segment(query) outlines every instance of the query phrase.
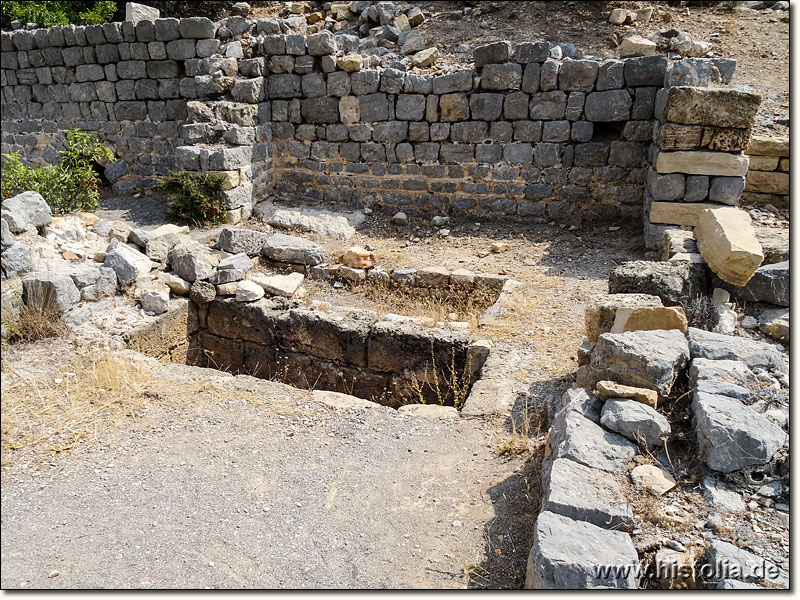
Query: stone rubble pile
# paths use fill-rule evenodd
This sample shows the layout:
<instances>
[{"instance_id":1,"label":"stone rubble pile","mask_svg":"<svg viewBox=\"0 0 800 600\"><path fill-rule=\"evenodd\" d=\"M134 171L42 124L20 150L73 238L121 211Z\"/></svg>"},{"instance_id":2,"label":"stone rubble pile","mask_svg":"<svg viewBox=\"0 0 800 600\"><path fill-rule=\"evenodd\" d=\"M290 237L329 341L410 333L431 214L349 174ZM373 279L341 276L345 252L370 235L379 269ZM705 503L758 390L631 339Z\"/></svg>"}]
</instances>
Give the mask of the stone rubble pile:
<instances>
[{"instance_id":1,"label":"stone rubble pile","mask_svg":"<svg viewBox=\"0 0 800 600\"><path fill-rule=\"evenodd\" d=\"M621 475L658 498L677 490L671 461L663 448L672 434L671 414L684 386L688 385L692 434L706 474L701 483L705 499L712 511L711 529L689 548L672 540L663 540L655 556L655 566L684 562L692 571L703 562L709 565L710 585L722 588L775 586L788 587L788 572L769 561L773 569L755 574L748 566L764 558L729 544L715 511L744 512L746 498L752 498L751 504L788 513L784 492L788 485L788 356L782 345L688 327L684 309L687 280L692 277L689 265L708 270L706 262L668 261L660 262L637 261L617 268L611 273L608 295L592 298L586 309L586 339L578 352L577 384L548 408L551 427L542 471L543 503L534 527L534 542L529 557L526 584L527 588L636 588L639 584L637 571L617 567L638 564L640 558L628 533L639 531L636 519L644 517L666 523L689 524L692 518L675 504L666 505L658 514L634 516L617 480ZM762 267L770 273L751 278L761 298L780 296L788 283L788 262ZM667 256L683 251L696 252L691 232L669 229L663 238ZM695 586L685 575L656 578L661 587ZM726 571L716 563L723 554L742 569ZM712 274L705 272L698 293L708 295ZM644 465L639 454L647 452L656 463ZM714 296L726 302L729 294L719 287Z\"/></svg>"}]
</instances>

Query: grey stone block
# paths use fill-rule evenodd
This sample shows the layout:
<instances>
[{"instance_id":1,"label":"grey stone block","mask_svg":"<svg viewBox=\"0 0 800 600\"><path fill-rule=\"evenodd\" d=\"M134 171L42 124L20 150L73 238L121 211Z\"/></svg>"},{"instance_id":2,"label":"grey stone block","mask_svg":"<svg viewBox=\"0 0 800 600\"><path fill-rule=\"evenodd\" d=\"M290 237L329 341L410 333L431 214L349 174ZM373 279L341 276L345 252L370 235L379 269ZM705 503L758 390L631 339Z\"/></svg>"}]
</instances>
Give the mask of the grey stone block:
<instances>
[{"instance_id":1,"label":"grey stone block","mask_svg":"<svg viewBox=\"0 0 800 600\"><path fill-rule=\"evenodd\" d=\"M387 95L383 93L365 94L359 98L361 120L365 122L381 121L389 119L389 108Z\"/></svg>"},{"instance_id":2,"label":"grey stone block","mask_svg":"<svg viewBox=\"0 0 800 600\"><path fill-rule=\"evenodd\" d=\"M23 279L23 301L27 307L43 310L52 310L58 313L63 313L80 300L80 293L70 277L65 275L55 275L44 273L33 273ZM20 244L16 244L13 248Z\"/></svg>"},{"instance_id":3,"label":"grey stone block","mask_svg":"<svg viewBox=\"0 0 800 600\"><path fill-rule=\"evenodd\" d=\"M569 140L571 129L569 121L563 120L565 121L546 121L543 123L542 138L542 142L564 142Z\"/></svg>"},{"instance_id":4,"label":"grey stone block","mask_svg":"<svg viewBox=\"0 0 800 600\"><path fill-rule=\"evenodd\" d=\"M267 77L268 87L267 95L270 99L293 98L302 96L301 83L301 76L294 74L278 74Z\"/></svg>"},{"instance_id":5,"label":"grey stone block","mask_svg":"<svg viewBox=\"0 0 800 600\"><path fill-rule=\"evenodd\" d=\"M586 121L577 121L572 124L570 140L576 142L588 142L592 139L593 133L593 123Z\"/></svg>"},{"instance_id":6,"label":"grey stone block","mask_svg":"<svg viewBox=\"0 0 800 600\"><path fill-rule=\"evenodd\" d=\"M533 63L526 64L523 74L521 85L522 92L533 93L539 91L541 67L539 63L531 62Z\"/></svg>"},{"instance_id":7,"label":"grey stone block","mask_svg":"<svg viewBox=\"0 0 800 600\"><path fill-rule=\"evenodd\" d=\"M558 85L558 74L561 64L559 61L549 58L541 65L540 76L540 84L539 86L542 91L551 91L557 89Z\"/></svg>"},{"instance_id":8,"label":"grey stone block","mask_svg":"<svg viewBox=\"0 0 800 600\"><path fill-rule=\"evenodd\" d=\"M544 62L549 56L550 44L547 42L522 42L514 45L512 57L513 61L523 64Z\"/></svg>"},{"instance_id":9,"label":"grey stone block","mask_svg":"<svg viewBox=\"0 0 800 600\"><path fill-rule=\"evenodd\" d=\"M511 58L512 50L511 43L507 41L499 41L476 47L473 53L473 59L476 69L480 69L488 64L501 63L508 62Z\"/></svg>"},{"instance_id":10,"label":"grey stone block","mask_svg":"<svg viewBox=\"0 0 800 600\"><path fill-rule=\"evenodd\" d=\"M652 448L664 445L671 432L671 428L666 418L653 408L636 400L617 398L608 398L603 406L600 424L605 428L620 434L632 441Z\"/></svg>"},{"instance_id":11,"label":"grey stone block","mask_svg":"<svg viewBox=\"0 0 800 600\"><path fill-rule=\"evenodd\" d=\"M531 96L531 101L529 106L531 119L552 120L558 120L563 119L566 107L566 94L562 91L557 90L553 91L536 93Z\"/></svg>"},{"instance_id":12,"label":"grey stone block","mask_svg":"<svg viewBox=\"0 0 800 600\"><path fill-rule=\"evenodd\" d=\"M541 512L537 518L534 527L534 538L528 561L525 587L529 589L636 589L636 568L638 564L638 556L629 536L623 532L603 529L593 524L575 520L549 512ZM618 568L601 572L597 567L601 565L613 565Z\"/></svg>"},{"instance_id":13,"label":"grey stone block","mask_svg":"<svg viewBox=\"0 0 800 600\"><path fill-rule=\"evenodd\" d=\"M624 72L626 85L630 87L641 86L650 86L661 87L664 83L667 66L668 65L667 58L663 56L649 56L645 57L630 58L625 60Z\"/></svg>"},{"instance_id":14,"label":"grey stone block","mask_svg":"<svg viewBox=\"0 0 800 600\"><path fill-rule=\"evenodd\" d=\"M711 177L708 195L708 199L712 201L734 206L737 205L746 184L746 178L742 176L740 177Z\"/></svg>"},{"instance_id":15,"label":"grey stone block","mask_svg":"<svg viewBox=\"0 0 800 600\"><path fill-rule=\"evenodd\" d=\"M472 118L477 120L492 121L499 119L502 112L504 97L502 94L485 93L473 93L470 97L470 106Z\"/></svg>"},{"instance_id":16,"label":"grey stone block","mask_svg":"<svg viewBox=\"0 0 800 600\"><path fill-rule=\"evenodd\" d=\"M681 199L684 197L686 185L686 177L681 174L672 174L660 175L652 167L648 172L647 180L649 192L655 201L673 201Z\"/></svg>"},{"instance_id":17,"label":"grey stone block","mask_svg":"<svg viewBox=\"0 0 800 600\"><path fill-rule=\"evenodd\" d=\"M168 58L175 60L184 60L194 58L196 55L196 44L194 40L190 39L179 39L166 42L166 49Z\"/></svg>"},{"instance_id":18,"label":"grey stone block","mask_svg":"<svg viewBox=\"0 0 800 600\"><path fill-rule=\"evenodd\" d=\"M180 20L175 18L159 18L154 21L155 35L157 41L169 41L177 39L180 37L179 26Z\"/></svg>"},{"instance_id":19,"label":"grey stone block","mask_svg":"<svg viewBox=\"0 0 800 600\"><path fill-rule=\"evenodd\" d=\"M565 59L561 66L558 78L559 88L566 91L578 91L589 92L594 89L594 85L598 75L599 66L597 62L593 60L577 60Z\"/></svg>"},{"instance_id":20,"label":"grey stone block","mask_svg":"<svg viewBox=\"0 0 800 600\"><path fill-rule=\"evenodd\" d=\"M353 95L365 95L377 93L378 91L380 79L380 74L374 70L365 70L357 72L351 74L351 90Z\"/></svg>"},{"instance_id":21,"label":"grey stone block","mask_svg":"<svg viewBox=\"0 0 800 600\"><path fill-rule=\"evenodd\" d=\"M327 93L328 95L340 97L349 95L351 92L351 87L350 74L343 71L338 71L327 74ZM398 98L399 103L400 98Z\"/></svg>"},{"instance_id":22,"label":"grey stone block","mask_svg":"<svg viewBox=\"0 0 800 600\"><path fill-rule=\"evenodd\" d=\"M709 176L703 175L690 175L686 177L686 182L685 201L690 202L698 202L707 199L709 187Z\"/></svg>"},{"instance_id":23,"label":"grey stone block","mask_svg":"<svg viewBox=\"0 0 800 600\"><path fill-rule=\"evenodd\" d=\"M596 91L603 91L622 88L625 84L624 71L624 62L616 59L607 59L602 61L599 66L596 87Z\"/></svg>"},{"instance_id":24,"label":"grey stone block","mask_svg":"<svg viewBox=\"0 0 800 600\"><path fill-rule=\"evenodd\" d=\"M466 71L461 71L446 75L432 78L432 89L433 93L438 95L464 91L471 91L473 84L473 77L472 72Z\"/></svg>"},{"instance_id":25,"label":"grey stone block","mask_svg":"<svg viewBox=\"0 0 800 600\"><path fill-rule=\"evenodd\" d=\"M513 63L505 63L501 64L487 64L483 70L481 78L481 88L491 90L502 90L519 89L522 82L522 68L519 64Z\"/></svg>"},{"instance_id":26,"label":"grey stone block","mask_svg":"<svg viewBox=\"0 0 800 600\"><path fill-rule=\"evenodd\" d=\"M200 39L215 38L216 27L212 21L206 17L189 17L180 20L179 29L181 37L191 39Z\"/></svg>"},{"instance_id":27,"label":"grey stone block","mask_svg":"<svg viewBox=\"0 0 800 600\"><path fill-rule=\"evenodd\" d=\"M396 118L400 120L415 121L421 121L424 117L426 101L425 96L418 94L403 94L398 96L395 110Z\"/></svg>"},{"instance_id":28,"label":"grey stone block","mask_svg":"<svg viewBox=\"0 0 800 600\"><path fill-rule=\"evenodd\" d=\"M629 119L632 102L630 94L625 90L611 90L600 92L593 92L588 94L586 100L584 108L584 112L586 120L596 122L602 122L625 121Z\"/></svg>"},{"instance_id":29,"label":"grey stone block","mask_svg":"<svg viewBox=\"0 0 800 600\"><path fill-rule=\"evenodd\" d=\"M541 141L542 133L542 121L515 121L513 125L514 135L514 140L522 142L536 142Z\"/></svg>"}]
</instances>

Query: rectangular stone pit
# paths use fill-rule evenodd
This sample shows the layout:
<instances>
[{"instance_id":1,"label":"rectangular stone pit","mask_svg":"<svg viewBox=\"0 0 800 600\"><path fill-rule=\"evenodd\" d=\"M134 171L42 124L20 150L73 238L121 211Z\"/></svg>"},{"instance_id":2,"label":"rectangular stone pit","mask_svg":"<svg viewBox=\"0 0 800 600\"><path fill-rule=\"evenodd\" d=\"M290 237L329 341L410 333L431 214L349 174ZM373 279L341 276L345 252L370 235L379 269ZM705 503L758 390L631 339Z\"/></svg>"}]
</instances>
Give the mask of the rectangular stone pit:
<instances>
[{"instance_id":1,"label":"rectangular stone pit","mask_svg":"<svg viewBox=\"0 0 800 600\"><path fill-rule=\"evenodd\" d=\"M487 357L486 345L474 343L470 331L448 327L427 327L407 320L383 321L367 310L325 311L302 307L281 298L267 298L251 303L241 303L232 298L218 297L206 306L199 307L191 301L182 302L153 322L130 333L128 347L162 360L218 369L283 382L300 388L325 390L345 393L392 407L416 403L439 404L461 408Z\"/></svg>"}]
</instances>

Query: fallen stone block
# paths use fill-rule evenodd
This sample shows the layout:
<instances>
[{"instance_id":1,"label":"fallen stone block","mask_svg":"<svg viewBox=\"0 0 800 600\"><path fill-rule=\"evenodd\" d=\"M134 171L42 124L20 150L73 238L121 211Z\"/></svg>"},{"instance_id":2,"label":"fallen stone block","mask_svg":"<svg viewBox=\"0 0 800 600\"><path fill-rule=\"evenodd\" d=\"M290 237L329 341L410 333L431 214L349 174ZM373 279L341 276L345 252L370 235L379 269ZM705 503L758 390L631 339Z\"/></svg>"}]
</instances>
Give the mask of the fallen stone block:
<instances>
[{"instance_id":1,"label":"fallen stone block","mask_svg":"<svg viewBox=\"0 0 800 600\"><path fill-rule=\"evenodd\" d=\"M256 282L248 280L243 280L238 283L236 290L236 300L239 302L252 302L264 297L265 293L264 288Z\"/></svg>"},{"instance_id":2,"label":"fallen stone block","mask_svg":"<svg viewBox=\"0 0 800 600\"><path fill-rule=\"evenodd\" d=\"M694 358L689 369L689 386L698 391L718 395L722 395L741 400L746 400L752 395L751 386L757 385L755 375L744 363L737 360L712 360L704 358Z\"/></svg>"},{"instance_id":3,"label":"fallen stone block","mask_svg":"<svg viewBox=\"0 0 800 600\"><path fill-rule=\"evenodd\" d=\"M23 243L15 243L14 245L5 249L0 260L2 267L3 276L6 278L11 278L24 275L30 271L31 267L31 246Z\"/></svg>"},{"instance_id":4,"label":"fallen stone block","mask_svg":"<svg viewBox=\"0 0 800 600\"><path fill-rule=\"evenodd\" d=\"M51 311L62 315L69 308L80 300L81 296L80 292L73 282L72 278L66 275L54 275L40 272L31 274L22 280L23 288L22 298L25 305L34 310Z\"/></svg>"},{"instance_id":5,"label":"fallen stone block","mask_svg":"<svg viewBox=\"0 0 800 600\"><path fill-rule=\"evenodd\" d=\"M742 286L747 283L763 261L764 257L752 228L750 216L744 211L730 207L705 210L701 213L694 231L699 251L710 267L722 280L734 285Z\"/></svg>"},{"instance_id":6,"label":"fallen stone block","mask_svg":"<svg viewBox=\"0 0 800 600\"><path fill-rule=\"evenodd\" d=\"M740 401L723 396L694 392L692 406L695 422L695 427L700 454L709 468L725 473L736 471L748 466L766 464L784 444L787 440L787 436L780 427Z\"/></svg>"},{"instance_id":7,"label":"fallen stone block","mask_svg":"<svg viewBox=\"0 0 800 600\"><path fill-rule=\"evenodd\" d=\"M629 536L623 532L603 529L594 525L545 511L539 514L535 523L533 544L529 555L526 572L526 589L589 589L598 588L637 589L636 572L638 565L638 555ZM614 567L606 570L597 568L605 565Z\"/></svg>"},{"instance_id":8,"label":"fallen stone block","mask_svg":"<svg viewBox=\"0 0 800 600\"><path fill-rule=\"evenodd\" d=\"M312 266L322 263L325 259L324 249L317 244L308 240L302 238L280 234L274 234L267 241L262 251L265 257L275 261Z\"/></svg>"},{"instance_id":9,"label":"fallen stone block","mask_svg":"<svg viewBox=\"0 0 800 600\"><path fill-rule=\"evenodd\" d=\"M736 286L722 282L722 287L730 292L731 296L739 301L766 302L788 308L790 300L790 279L789 260L783 262L759 267L748 282L743 286Z\"/></svg>"},{"instance_id":10,"label":"fallen stone block","mask_svg":"<svg viewBox=\"0 0 800 600\"><path fill-rule=\"evenodd\" d=\"M707 265L686 261L669 261L663 262L641 261L629 261L613 268L609 275L608 289L610 294L646 294L656 296L667 306L680 305L708 291L710 287Z\"/></svg>"},{"instance_id":11,"label":"fallen stone block","mask_svg":"<svg viewBox=\"0 0 800 600\"><path fill-rule=\"evenodd\" d=\"M664 445L671 432L671 428L666 418L651 407L634 400L610 398L604 404L601 416L601 425L605 428L620 434L634 442L643 443L652 448Z\"/></svg>"},{"instance_id":12,"label":"fallen stone block","mask_svg":"<svg viewBox=\"0 0 800 600\"><path fill-rule=\"evenodd\" d=\"M256 275L252 276L252 281L262 287L265 292L273 296L279 296L287 298L291 298L297 291L304 279L303 273L292 273L287 275L276 275L272 276Z\"/></svg>"},{"instance_id":13,"label":"fallen stone block","mask_svg":"<svg viewBox=\"0 0 800 600\"><path fill-rule=\"evenodd\" d=\"M421 418L432 419L457 419L460 415L459 411L453 407L437 405L411 404L399 407L396 411L400 414Z\"/></svg>"},{"instance_id":14,"label":"fallen stone block","mask_svg":"<svg viewBox=\"0 0 800 600\"><path fill-rule=\"evenodd\" d=\"M269 238L268 234L261 232L248 229L237 229L228 227L224 227L220 233L216 247L226 252L233 254L244 253L251 257L260 255Z\"/></svg>"},{"instance_id":15,"label":"fallen stone block","mask_svg":"<svg viewBox=\"0 0 800 600\"><path fill-rule=\"evenodd\" d=\"M612 333L602 334L599 338L591 356L590 368L602 379L608 379L628 385L657 390L661 396L668 396L676 379L688 362L689 356L689 346L685 335L675 330L657 330L628 332L616 334Z\"/></svg>"},{"instance_id":16,"label":"fallen stone block","mask_svg":"<svg viewBox=\"0 0 800 600\"><path fill-rule=\"evenodd\" d=\"M690 327L687 333L692 359L703 358L714 360L723 360L740 361L752 370L760 368L789 374L788 366L781 353L776 345L736 336L720 334Z\"/></svg>"},{"instance_id":17,"label":"fallen stone block","mask_svg":"<svg viewBox=\"0 0 800 600\"><path fill-rule=\"evenodd\" d=\"M605 380L597 382L596 387L597 395L604 400L610 398L627 398L641 403L656 409L658 398L658 393L654 390L623 385L615 382Z\"/></svg>"},{"instance_id":18,"label":"fallen stone block","mask_svg":"<svg viewBox=\"0 0 800 600\"><path fill-rule=\"evenodd\" d=\"M153 266L153 262L145 255L131 247L113 238L107 249L104 262L104 266L113 270L120 284L125 285L129 285L136 281L139 277L149 272Z\"/></svg>"},{"instance_id":19,"label":"fallen stone block","mask_svg":"<svg viewBox=\"0 0 800 600\"><path fill-rule=\"evenodd\" d=\"M567 458L589 467L612 473L621 473L625 471L628 464L638 452L636 445L618 434L607 431L585 416L574 407L569 406L561 410L553 420L550 435L550 447L552 451L553 460L560 458Z\"/></svg>"},{"instance_id":20,"label":"fallen stone block","mask_svg":"<svg viewBox=\"0 0 800 600\"><path fill-rule=\"evenodd\" d=\"M648 294L626 293L612 293L591 298L585 311L585 317L586 335L589 342L595 342L600 334L609 332L614 324L618 310L626 308L647 307L657 307L662 306L662 302L658 297Z\"/></svg>"},{"instance_id":21,"label":"fallen stone block","mask_svg":"<svg viewBox=\"0 0 800 600\"><path fill-rule=\"evenodd\" d=\"M617 481L606 472L590 468L565 458L560 458L553 461L544 497L542 510L550 512L581 521L585 521L606 529L631 528L634 524L633 514Z\"/></svg>"},{"instance_id":22,"label":"fallen stone block","mask_svg":"<svg viewBox=\"0 0 800 600\"><path fill-rule=\"evenodd\" d=\"M169 289L166 284L159 283L156 285L152 285L143 291L140 298L142 309L149 313L158 315L167 312L169 305Z\"/></svg>"},{"instance_id":23,"label":"fallen stone block","mask_svg":"<svg viewBox=\"0 0 800 600\"><path fill-rule=\"evenodd\" d=\"M764 254L764 262L762 266L788 261L790 257L790 233L789 229L778 229L770 227L760 227L756 226L754 229L755 235L761 246Z\"/></svg>"},{"instance_id":24,"label":"fallen stone block","mask_svg":"<svg viewBox=\"0 0 800 600\"><path fill-rule=\"evenodd\" d=\"M6 221L11 232L16 233L24 232L28 225L32 225L38 228L46 226L52 222L52 214L49 206L41 195L34 191L26 191L4 200L0 205L2 209L2 219Z\"/></svg>"},{"instance_id":25,"label":"fallen stone block","mask_svg":"<svg viewBox=\"0 0 800 600\"><path fill-rule=\"evenodd\" d=\"M711 566L712 572L718 577L747 580L752 579L762 582L769 582L779 587L789 588L789 574L772 562L724 541L718 540L712 540L707 548L705 557L706 563Z\"/></svg>"},{"instance_id":26,"label":"fallen stone block","mask_svg":"<svg viewBox=\"0 0 800 600\"><path fill-rule=\"evenodd\" d=\"M220 261L210 254L207 248L201 244L195 241L181 243L177 245L171 250L170 255L172 263L172 267L175 275L187 281L191 282L208 279L214 271L214 267Z\"/></svg>"}]
</instances>

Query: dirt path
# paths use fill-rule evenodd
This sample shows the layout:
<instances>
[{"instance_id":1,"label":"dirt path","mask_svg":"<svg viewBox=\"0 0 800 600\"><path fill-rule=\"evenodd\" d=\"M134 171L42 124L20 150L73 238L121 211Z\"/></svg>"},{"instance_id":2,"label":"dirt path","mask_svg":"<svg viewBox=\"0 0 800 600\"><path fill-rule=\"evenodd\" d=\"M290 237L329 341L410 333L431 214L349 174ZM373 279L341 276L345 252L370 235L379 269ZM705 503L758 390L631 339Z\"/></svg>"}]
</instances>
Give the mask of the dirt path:
<instances>
[{"instance_id":1,"label":"dirt path","mask_svg":"<svg viewBox=\"0 0 800 600\"><path fill-rule=\"evenodd\" d=\"M15 461L4 467L2 491L2 588L265 588L447 588L468 586L520 587L530 540L524 517L537 499L529 494L524 459L497 457L497 444L507 437L503 423L480 420L430 420L401 415L388 408L336 409L311 401L307 392L247 377L226 378L224 385L230 393L214 406L190 406L191 398L171 398L169 411L152 406L150 414L136 425L107 432L100 444L88 444L39 466ZM505 560L500 569L484 571L489 556ZM158 382L165 395L177 390L167 378Z\"/></svg>"}]
</instances>

